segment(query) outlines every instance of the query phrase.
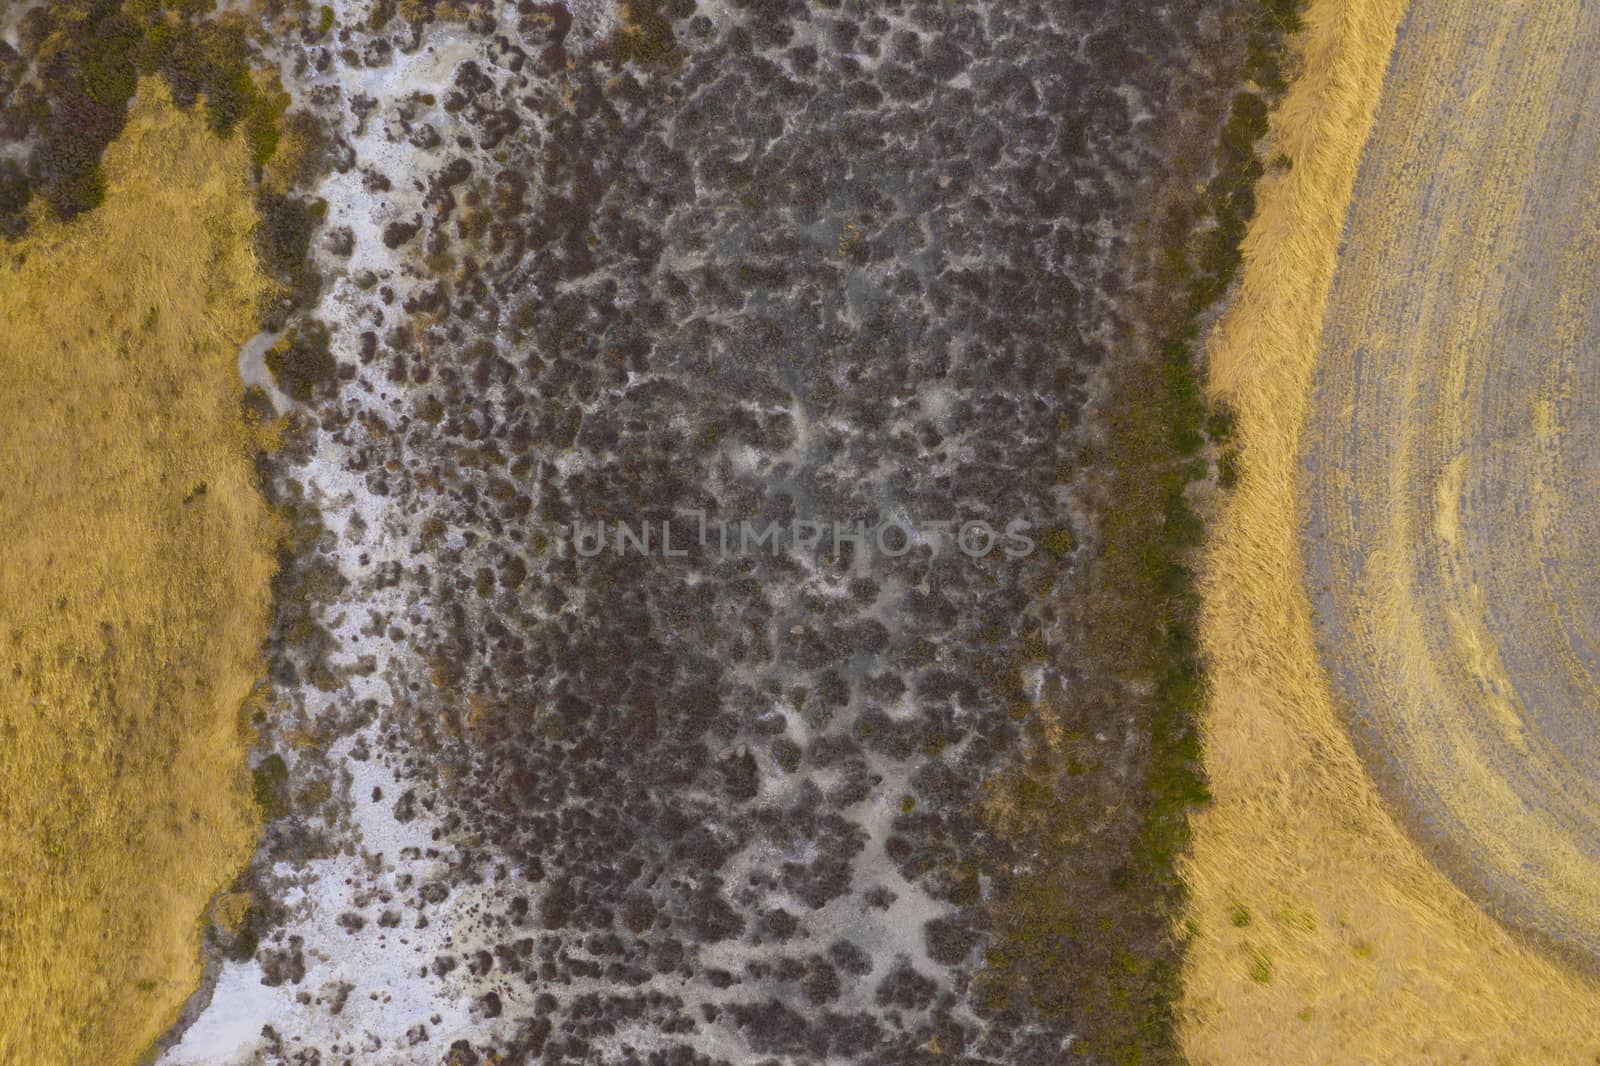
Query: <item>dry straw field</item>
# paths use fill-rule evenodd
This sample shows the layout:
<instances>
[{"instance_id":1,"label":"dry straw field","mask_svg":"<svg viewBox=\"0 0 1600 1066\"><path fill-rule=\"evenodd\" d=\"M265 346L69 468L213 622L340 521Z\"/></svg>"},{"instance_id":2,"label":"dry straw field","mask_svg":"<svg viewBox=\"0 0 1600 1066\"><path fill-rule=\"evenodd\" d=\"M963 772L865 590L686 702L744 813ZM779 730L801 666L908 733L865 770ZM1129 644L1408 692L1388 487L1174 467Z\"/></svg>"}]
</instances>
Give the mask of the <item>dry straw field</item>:
<instances>
[{"instance_id":1,"label":"dry straw field","mask_svg":"<svg viewBox=\"0 0 1600 1066\"><path fill-rule=\"evenodd\" d=\"M1389 80L1411 90L1385 99L1355 193L1302 436L1304 543L1314 621L1339 695L1356 713L1365 754L1386 798L1409 818L1438 860L1477 900L1582 961L1600 954L1600 744L1596 744L1597 662L1594 610L1600 606L1597 523L1600 427L1595 417L1598 318L1592 296L1600 250L1600 204L1592 177L1600 163L1600 130L1591 103L1600 95L1600 10L1580 4L1505 5L1492 15L1417 3Z\"/></svg>"},{"instance_id":2,"label":"dry straw field","mask_svg":"<svg viewBox=\"0 0 1600 1066\"><path fill-rule=\"evenodd\" d=\"M272 569L270 516L255 490L235 358L251 329L261 282L252 250L253 207L242 140L218 141L199 114L179 114L159 83L147 82L104 162L109 188L104 206L65 226L41 217L24 241L4 247L0 272L0 653L0 1012L0 1062L32 1065L129 1063L161 1032L198 981L200 920L208 900L248 858L254 825L240 712L258 674Z\"/></svg>"},{"instance_id":3,"label":"dry straw field","mask_svg":"<svg viewBox=\"0 0 1600 1066\"><path fill-rule=\"evenodd\" d=\"M1439 94L1439 81L1467 96L1477 87L1452 77L1510 23L1559 18L1576 5L1416 3L1402 47L1419 51L1431 78L1384 77L1407 6L1402 0L1316 0L1308 12L1301 71L1274 123L1272 150L1292 158L1292 168L1267 177L1248 240L1242 286L1210 343L1211 389L1238 411L1242 451L1241 483L1222 509L1208 556L1203 634L1213 686L1205 723L1205 758L1216 803L1195 819L1195 852L1190 862L1192 945L1186 962L1183 1041L1193 1063L1226 1066L1254 1063L1590 1063L1600 1055L1600 985L1516 937L1467 897L1402 827L1352 744L1348 722L1319 663L1302 557L1303 440L1337 266L1340 286L1364 283L1344 274L1394 269L1408 251L1392 232L1354 231L1343 253L1340 240L1363 157L1411 151L1405 137L1426 139L1427 130L1407 121L1374 121L1375 116L1415 113L1419 93ZM1399 198L1419 169L1397 164L1395 185L1356 194ZM1435 274L1410 279L1419 301L1447 298ZM1519 187L1519 175L1499 176L1508 199Z\"/></svg>"}]
</instances>

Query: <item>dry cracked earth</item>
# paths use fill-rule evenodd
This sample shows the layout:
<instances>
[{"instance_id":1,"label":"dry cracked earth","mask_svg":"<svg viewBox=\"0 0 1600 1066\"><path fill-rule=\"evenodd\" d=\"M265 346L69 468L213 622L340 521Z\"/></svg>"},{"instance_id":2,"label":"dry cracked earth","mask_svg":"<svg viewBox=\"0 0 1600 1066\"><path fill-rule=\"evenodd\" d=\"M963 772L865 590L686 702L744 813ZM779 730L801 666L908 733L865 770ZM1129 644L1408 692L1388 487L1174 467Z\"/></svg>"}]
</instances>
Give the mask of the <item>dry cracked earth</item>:
<instances>
[{"instance_id":1,"label":"dry cracked earth","mask_svg":"<svg viewBox=\"0 0 1600 1066\"><path fill-rule=\"evenodd\" d=\"M1047 861L985 817L986 790L1019 754L1017 682L994 668L1030 650L1026 695L1081 685L1083 562L1098 537L1095 463L1115 360L1146 357L1155 207L1203 182L1241 62L1242 3L795 0L433 4L343 0L322 11L264 4L258 53L322 130L319 164L298 192L267 202L267 225L311 233L309 266L239 362L257 408L292 420L285 450L263 461L264 485L295 527L285 554L254 775L270 823L238 890L250 904L242 922L212 924L206 983L159 1051L162 1064L1059 1062L1099 1024L1091 999L1039 1006L982 994L995 873ZM1135 692L1080 724L1094 756L1080 782L1101 812L1074 859L1085 898L1115 898L1115 866L1139 827L1146 730ZM880 523L1028 522L1035 551L973 558L944 536L741 551L717 551L716 522ZM1069 960L1101 941L1171 955L1165 929L1107 918L1051 947ZM653 550L577 551L576 532L600 522L653 529Z\"/></svg>"}]
</instances>

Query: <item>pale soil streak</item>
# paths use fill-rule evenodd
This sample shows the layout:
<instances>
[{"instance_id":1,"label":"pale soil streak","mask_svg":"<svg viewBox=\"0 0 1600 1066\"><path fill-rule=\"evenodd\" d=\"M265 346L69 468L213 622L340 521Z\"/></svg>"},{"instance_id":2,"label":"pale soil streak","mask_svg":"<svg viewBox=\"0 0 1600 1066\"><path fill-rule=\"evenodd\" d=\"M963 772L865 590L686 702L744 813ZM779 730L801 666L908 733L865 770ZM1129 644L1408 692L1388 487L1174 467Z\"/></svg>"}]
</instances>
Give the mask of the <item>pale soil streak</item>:
<instances>
[{"instance_id":1,"label":"pale soil streak","mask_svg":"<svg viewBox=\"0 0 1600 1066\"><path fill-rule=\"evenodd\" d=\"M1595 15L1570 4L1473 5L1391 0L1322 0L1310 12L1305 68L1277 120L1278 145L1295 167L1263 189L1241 290L1212 343L1213 389L1236 404L1244 447L1242 484L1222 514L1209 558L1204 633L1214 689L1204 739L1216 805L1195 820L1191 915L1195 936L1186 965L1185 1046L1195 1063L1592 1062L1600 1045L1600 987L1508 933L1449 880L1396 821L1384 796L1438 818L1428 839L1463 843L1450 872L1520 902L1520 917L1590 943L1599 914L1589 867L1594 752L1582 750L1589 695L1586 545L1595 543L1581 460L1600 444L1573 409L1590 388L1579 352L1591 321L1576 295L1592 271L1596 211L1583 186L1593 167L1597 136L1581 119L1594 100ZM1357 708L1393 775L1380 796L1351 742L1349 723ZM1341 688L1360 699L1336 702L1313 643L1312 596ZM1304 581L1302 549L1317 569ZM1512 873L1531 858L1543 871Z\"/></svg>"}]
</instances>

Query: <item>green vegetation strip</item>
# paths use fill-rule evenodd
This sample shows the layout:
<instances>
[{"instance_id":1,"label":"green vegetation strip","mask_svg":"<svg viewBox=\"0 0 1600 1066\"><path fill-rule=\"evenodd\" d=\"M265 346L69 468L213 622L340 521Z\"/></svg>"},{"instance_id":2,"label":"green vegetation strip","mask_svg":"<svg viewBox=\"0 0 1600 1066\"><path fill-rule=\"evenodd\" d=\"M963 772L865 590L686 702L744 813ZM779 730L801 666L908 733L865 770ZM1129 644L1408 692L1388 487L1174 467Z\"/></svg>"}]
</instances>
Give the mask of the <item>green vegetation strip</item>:
<instances>
[{"instance_id":1,"label":"green vegetation strip","mask_svg":"<svg viewBox=\"0 0 1600 1066\"><path fill-rule=\"evenodd\" d=\"M998 789L1001 829L1021 837L1026 869L998 874L984 997L989 1010L1013 1009L1023 1000L1041 1013L1078 1019L1083 1033L1073 1050L1094 1060L1128 1064L1181 1062L1173 1008L1179 997L1181 941L1172 931L1186 894L1177 866L1190 841L1189 813L1210 800L1200 762L1198 726L1206 681L1194 631L1200 603L1190 562L1204 537L1204 523L1190 502L1191 486L1212 476L1226 489L1237 478L1231 413L1207 404L1196 354L1204 323L1233 281L1241 261L1240 244L1255 208L1255 185L1266 169L1257 152L1271 106L1284 89L1284 39L1300 27L1298 0L1264 0L1250 30L1245 73L1249 86L1234 96L1217 153L1217 170L1193 216L1163 257L1164 291L1185 293L1157 359L1119 367L1102 486L1105 507L1098 555L1090 561L1094 632L1077 693L1062 693L1060 708L1043 707L1024 724L1030 740L1021 765ZM1126 786L1094 781L1097 756L1082 731L1106 720L1105 705L1127 704L1128 683L1143 683L1153 692L1139 717L1149 725L1144 795L1129 797ZM1110 871L1110 886L1083 883L1105 859L1090 853L1118 843L1082 830L1116 803L1140 802L1144 814L1124 860Z\"/></svg>"}]
</instances>

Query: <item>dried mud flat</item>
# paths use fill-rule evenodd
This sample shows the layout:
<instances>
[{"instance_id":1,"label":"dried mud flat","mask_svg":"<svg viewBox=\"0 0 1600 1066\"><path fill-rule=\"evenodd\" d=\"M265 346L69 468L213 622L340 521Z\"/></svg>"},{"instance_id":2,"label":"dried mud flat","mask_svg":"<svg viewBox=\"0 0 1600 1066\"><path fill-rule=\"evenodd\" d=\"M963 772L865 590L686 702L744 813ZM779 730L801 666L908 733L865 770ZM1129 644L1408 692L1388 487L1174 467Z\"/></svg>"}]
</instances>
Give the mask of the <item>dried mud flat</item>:
<instances>
[{"instance_id":1,"label":"dried mud flat","mask_svg":"<svg viewBox=\"0 0 1600 1066\"><path fill-rule=\"evenodd\" d=\"M1600 419L1600 303L1600 204L1592 177L1600 163L1600 12L1581 4L1511 5L1484 10L1421 1L1407 14L1354 200L1330 305L1304 445L1307 576L1324 658L1355 723L1357 739L1386 795L1459 882L1493 911L1592 964L1600 947L1600 512Z\"/></svg>"}]
</instances>

